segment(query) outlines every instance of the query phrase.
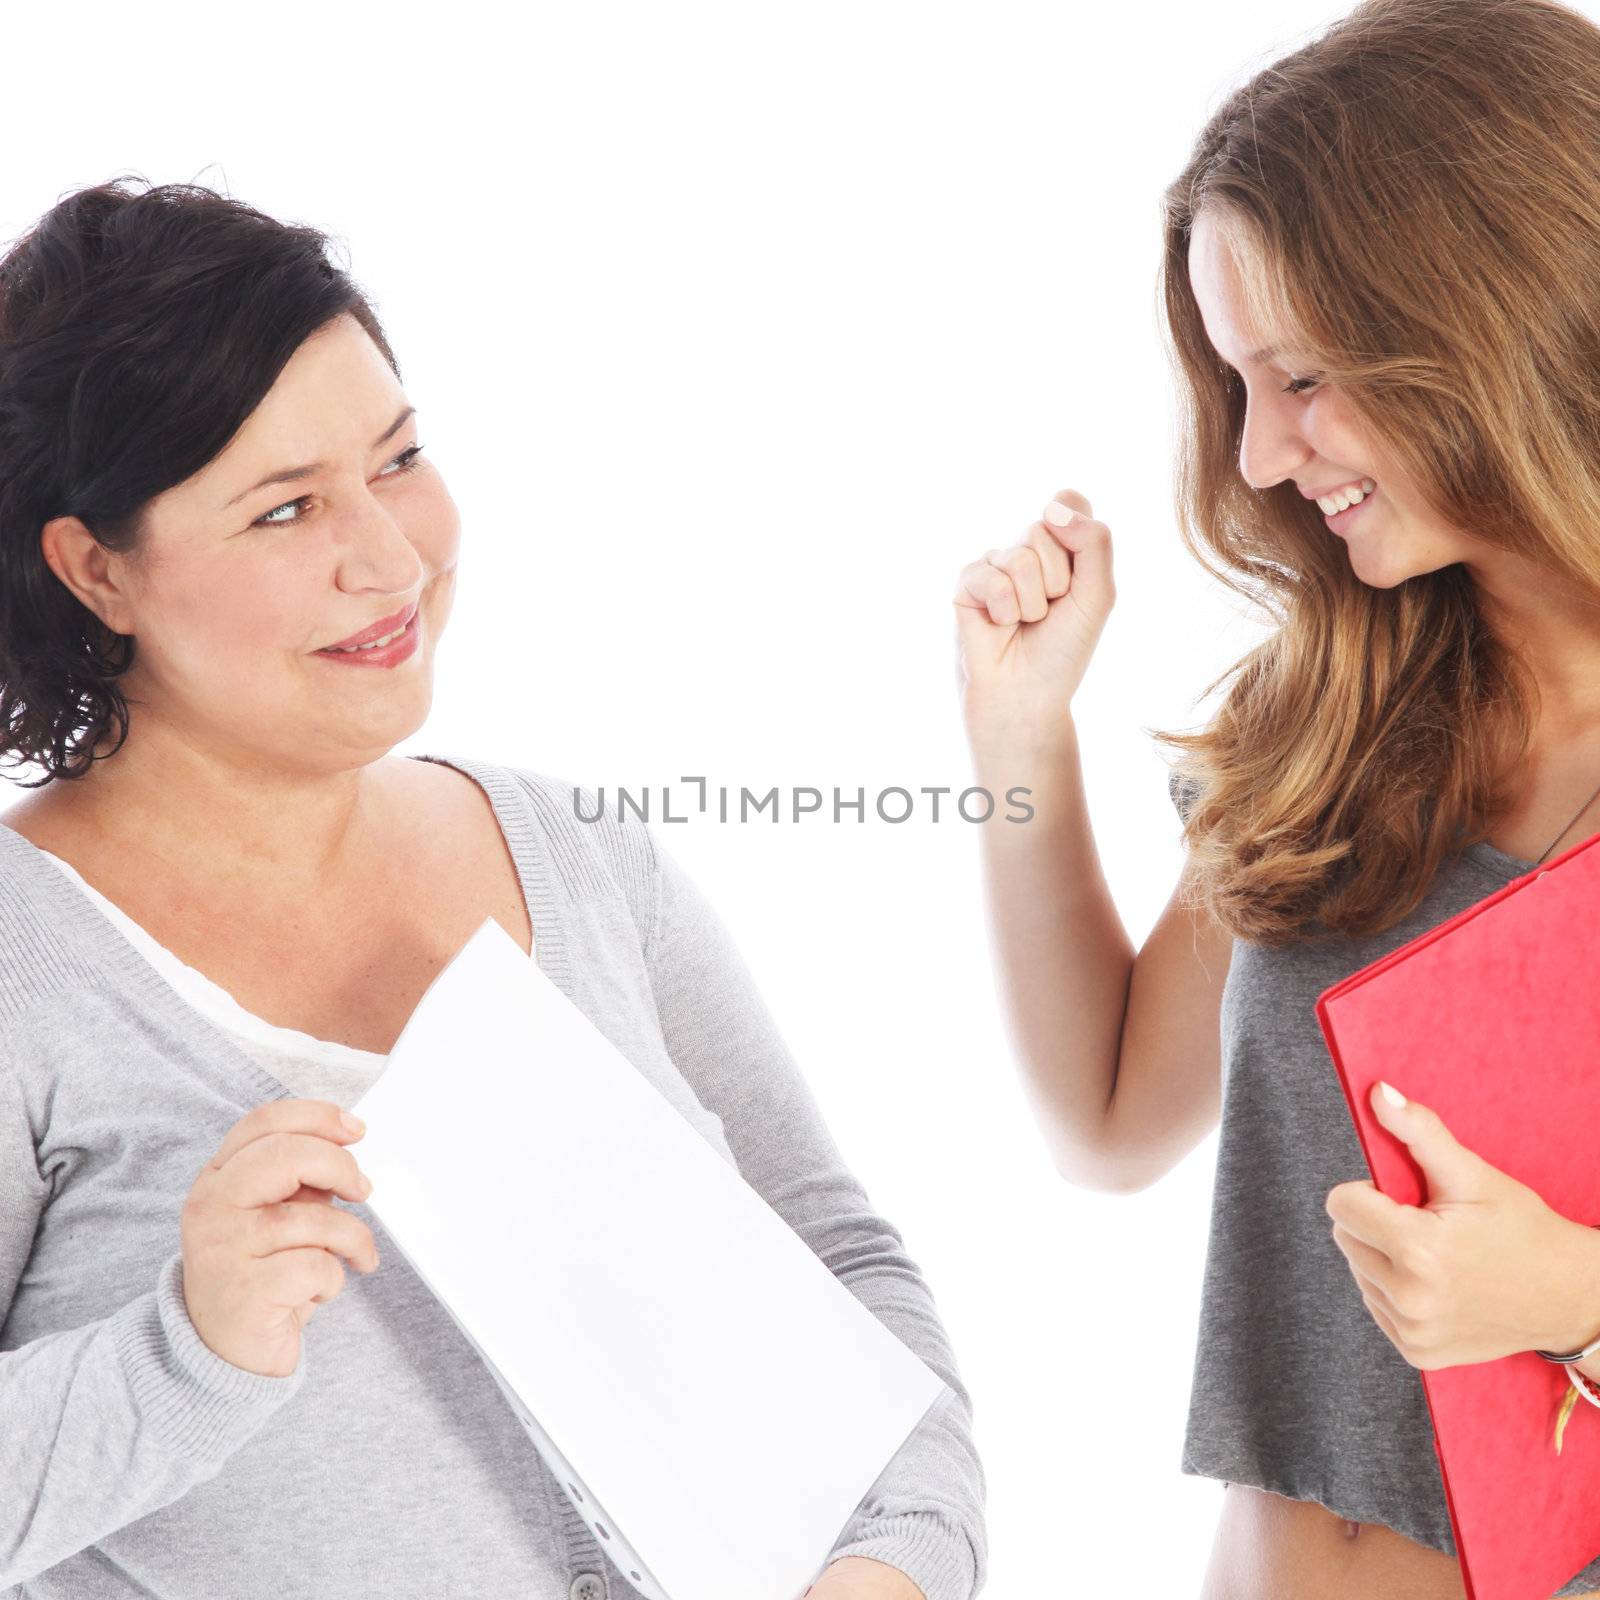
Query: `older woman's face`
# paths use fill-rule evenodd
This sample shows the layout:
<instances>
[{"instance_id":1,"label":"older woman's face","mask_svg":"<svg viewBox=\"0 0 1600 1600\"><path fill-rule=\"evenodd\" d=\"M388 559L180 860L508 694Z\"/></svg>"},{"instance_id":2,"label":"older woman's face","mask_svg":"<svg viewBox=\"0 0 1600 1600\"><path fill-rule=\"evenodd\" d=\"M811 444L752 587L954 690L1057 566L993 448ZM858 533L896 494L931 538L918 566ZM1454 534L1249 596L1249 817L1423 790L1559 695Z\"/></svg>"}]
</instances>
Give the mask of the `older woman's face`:
<instances>
[{"instance_id":1,"label":"older woman's face","mask_svg":"<svg viewBox=\"0 0 1600 1600\"><path fill-rule=\"evenodd\" d=\"M417 419L387 362L354 317L342 316L303 343L228 447L196 475L150 502L145 541L133 558L113 558L117 592L105 620L137 640L135 664L123 680L134 731L142 714L160 718L189 742L311 768L342 768L376 759L423 724L430 706L434 651L451 609L460 532L459 513L436 466L410 448L420 443ZM317 653L415 604L417 637L410 655L390 667ZM261 484L266 477L307 466L314 470L291 481Z\"/></svg>"}]
</instances>

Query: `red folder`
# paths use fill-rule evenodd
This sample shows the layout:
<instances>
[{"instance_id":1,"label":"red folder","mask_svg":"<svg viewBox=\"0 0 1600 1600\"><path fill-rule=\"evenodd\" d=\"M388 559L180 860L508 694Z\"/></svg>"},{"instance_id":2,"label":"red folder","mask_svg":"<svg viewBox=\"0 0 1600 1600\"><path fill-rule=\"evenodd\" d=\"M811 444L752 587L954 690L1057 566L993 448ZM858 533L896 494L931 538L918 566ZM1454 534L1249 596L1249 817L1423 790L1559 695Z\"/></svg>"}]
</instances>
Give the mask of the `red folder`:
<instances>
[{"instance_id":1,"label":"red folder","mask_svg":"<svg viewBox=\"0 0 1600 1600\"><path fill-rule=\"evenodd\" d=\"M1435 1110L1460 1143L1535 1190L1556 1211L1583 1224L1600 1224L1600 838L1599 833L1322 992L1315 1008L1377 1190L1403 1204L1425 1203L1424 1177L1405 1146L1378 1123L1369 1105L1373 1086L1381 1079ZM1564 1369L1527 1350L1490 1361L1421 1372L1467 1600L1546 1600L1600 1553L1600 1412L1580 1397L1567 1425L1560 1455L1554 1447L1555 1422L1571 1385Z\"/></svg>"}]
</instances>

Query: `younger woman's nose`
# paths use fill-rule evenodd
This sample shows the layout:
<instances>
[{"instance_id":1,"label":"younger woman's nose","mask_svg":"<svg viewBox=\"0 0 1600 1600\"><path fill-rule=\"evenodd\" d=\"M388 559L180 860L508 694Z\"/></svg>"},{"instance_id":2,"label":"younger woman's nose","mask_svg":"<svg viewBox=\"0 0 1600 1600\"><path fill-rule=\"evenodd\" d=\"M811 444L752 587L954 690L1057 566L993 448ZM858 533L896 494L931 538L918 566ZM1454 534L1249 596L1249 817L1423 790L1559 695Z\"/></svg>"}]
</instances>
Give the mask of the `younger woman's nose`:
<instances>
[{"instance_id":1,"label":"younger woman's nose","mask_svg":"<svg viewBox=\"0 0 1600 1600\"><path fill-rule=\"evenodd\" d=\"M1239 469L1244 481L1257 491L1267 489L1295 475L1315 453L1300 434L1297 426L1287 420L1247 417L1240 448Z\"/></svg>"}]
</instances>

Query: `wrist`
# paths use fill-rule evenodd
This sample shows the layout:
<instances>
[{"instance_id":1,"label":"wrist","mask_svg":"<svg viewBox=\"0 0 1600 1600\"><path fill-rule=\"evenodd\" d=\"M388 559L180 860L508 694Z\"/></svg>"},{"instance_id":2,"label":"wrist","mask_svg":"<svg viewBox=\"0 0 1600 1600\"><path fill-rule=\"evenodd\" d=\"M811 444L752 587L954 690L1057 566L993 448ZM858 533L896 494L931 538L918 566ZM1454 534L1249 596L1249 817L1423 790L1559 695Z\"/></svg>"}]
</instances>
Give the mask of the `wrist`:
<instances>
[{"instance_id":1,"label":"wrist","mask_svg":"<svg viewBox=\"0 0 1600 1600\"><path fill-rule=\"evenodd\" d=\"M1550 1319L1548 1338L1535 1348L1564 1354L1583 1348L1600 1336L1600 1230L1563 1219L1567 1224L1567 1248L1562 1254L1562 1265L1559 1272L1561 1304ZM1600 1350L1576 1365L1585 1376L1600 1378Z\"/></svg>"},{"instance_id":2,"label":"wrist","mask_svg":"<svg viewBox=\"0 0 1600 1600\"><path fill-rule=\"evenodd\" d=\"M806 1595L813 1597L843 1600L926 1600L923 1589L902 1569L875 1558L856 1556L842 1556L832 1561Z\"/></svg>"},{"instance_id":3,"label":"wrist","mask_svg":"<svg viewBox=\"0 0 1600 1600\"><path fill-rule=\"evenodd\" d=\"M1057 782L1075 770L1079 757L1077 732L1070 722L1051 729L1035 727L1026 730L968 726L968 740L974 776L997 793L1016 785L1043 787Z\"/></svg>"},{"instance_id":4,"label":"wrist","mask_svg":"<svg viewBox=\"0 0 1600 1600\"><path fill-rule=\"evenodd\" d=\"M1037 712L1018 714L1018 707L1009 703L984 703L971 695L963 703L963 724L970 748L978 761L1039 763L1057 762L1077 748L1077 729L1068 703L1045 715Z\"/></svg>"}]
</instances>

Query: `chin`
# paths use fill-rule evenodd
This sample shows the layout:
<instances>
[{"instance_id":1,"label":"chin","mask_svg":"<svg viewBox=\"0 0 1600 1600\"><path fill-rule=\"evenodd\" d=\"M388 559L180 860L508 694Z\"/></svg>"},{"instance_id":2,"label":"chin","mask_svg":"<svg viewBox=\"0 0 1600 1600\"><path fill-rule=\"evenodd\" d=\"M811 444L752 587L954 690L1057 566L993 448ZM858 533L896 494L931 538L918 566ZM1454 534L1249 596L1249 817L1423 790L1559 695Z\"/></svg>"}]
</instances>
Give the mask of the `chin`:
<instances>
[{"instance_id":1,"label":"chin","mask_svg":"<svg viewBox=\"0 0 1600 1600\"><path fill-rule=\"evenodd\" d=\"M1386 571L1370 578L1363 574L1358 574L1368 586L1379 589L1391 590L1434 569L1418 569L1420 570Z\"/></svg>"},{"instance_id":2,"label":"chin","mask_svg":"<svg viewBox=\"0 0 1600 1600\"><path fill-rule=\"evenodd\" d=\"M1375 571L1364 570L1361 564L1352 562L1352 570L1361 582L1370 587L1390 590L1418 574L1412 571L1402 570L1397 571L1382 569Z\"/></svg>"},{"instance_id":3,"label":"chin","mask_svg":"<svg viewBox=\"0 0 1600 1600\"><path fill-rule=\"evenodd\" d=\"M1375 588L1391 589L1409 580L1443 568L1459 560L1460 554L1439 548L1438 541L1428 540L1428 548L1405 548L1407 541L1384 537L1372 548L1364 548L1357 537L1346 543L1352 570L1361 581Z\"/></svg>"}]
</instances>

